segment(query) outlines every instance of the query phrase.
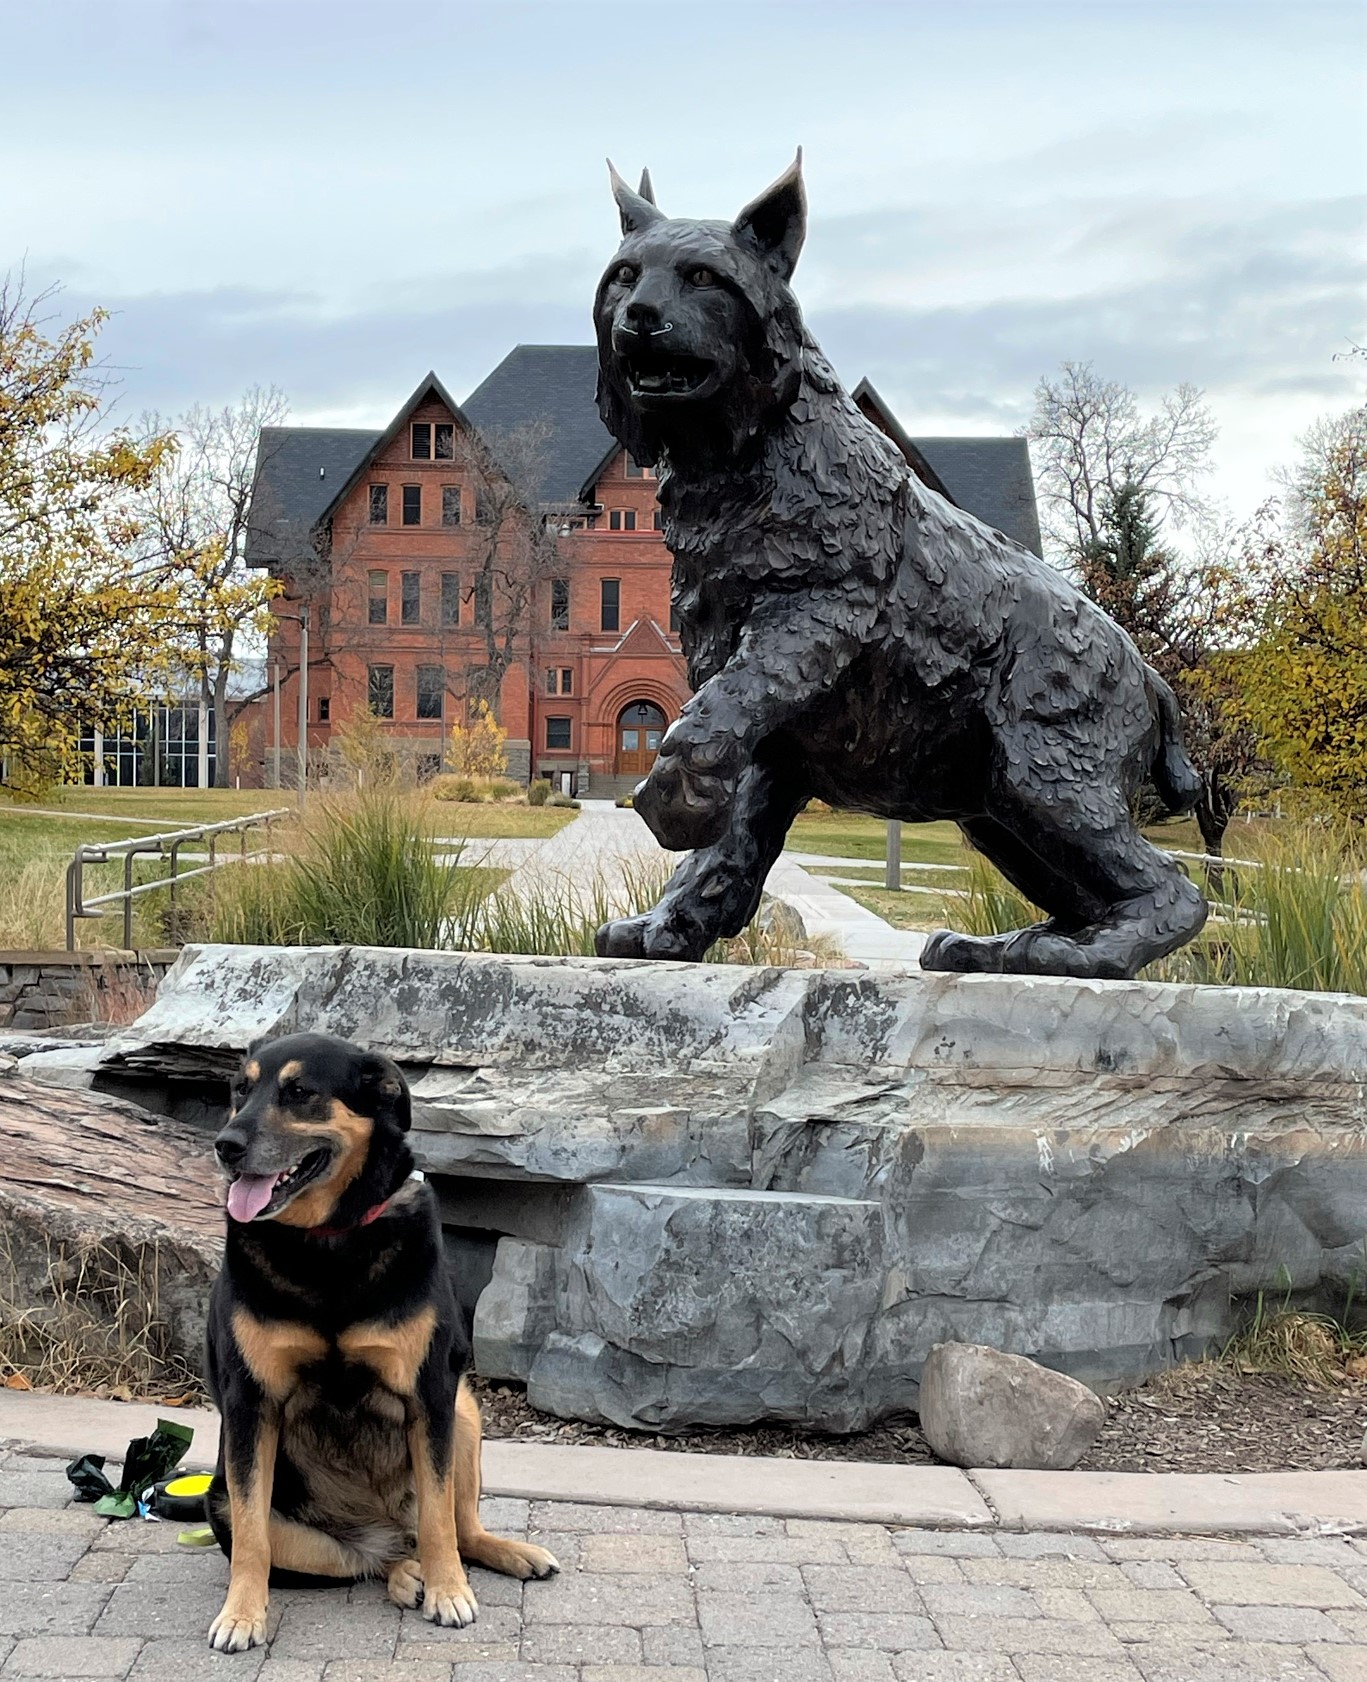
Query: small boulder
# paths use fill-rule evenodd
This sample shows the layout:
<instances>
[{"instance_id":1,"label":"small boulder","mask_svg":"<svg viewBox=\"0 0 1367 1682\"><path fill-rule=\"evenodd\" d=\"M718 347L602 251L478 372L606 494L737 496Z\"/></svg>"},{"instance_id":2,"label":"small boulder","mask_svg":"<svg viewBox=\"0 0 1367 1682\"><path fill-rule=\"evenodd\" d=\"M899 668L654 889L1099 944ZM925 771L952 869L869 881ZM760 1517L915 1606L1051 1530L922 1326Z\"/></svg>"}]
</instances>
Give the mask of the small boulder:
<instances>
[{"instance_id":1,"label":"small boulder","mask_svg":"<svg viewBox=\"0 0 1367 1682\"><path fill-rule=\"evenodd\" d=\"M944 1461L966 1467L1064 1470L1073 1468L1099 1435L1105 1420L1104 1404L1084 1384L1021 1356L1004 1353L989 1347L958 1343L936 1344L923 1366L919 1402L920 1426L931 1449Z\"/></svg>"}]
</instances>

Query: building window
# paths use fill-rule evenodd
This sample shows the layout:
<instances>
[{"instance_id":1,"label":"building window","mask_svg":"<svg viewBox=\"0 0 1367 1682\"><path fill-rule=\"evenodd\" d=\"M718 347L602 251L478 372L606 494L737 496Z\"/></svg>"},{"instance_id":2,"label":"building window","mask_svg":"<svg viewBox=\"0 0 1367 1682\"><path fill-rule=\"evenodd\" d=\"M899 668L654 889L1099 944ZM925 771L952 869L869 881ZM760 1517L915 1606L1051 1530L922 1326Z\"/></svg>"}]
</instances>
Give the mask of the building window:
<instances>
[{"instance_id":1,"label":"building window","mask_svg":"<svg viewBox=\"0 0 1367 1682\"><path fill-rule=\"evenodd\" d=\"M567 717L547 717L546 722L546 746L548 750L569 750L571 746L571 719Z\"/></svg>"},{"instance_id":2,"label":"building window","mask_svg":"<svg viewBox=\"0 0 1367 1682\"><path fill-rule=\"evenodd\" d=\"M388 521L388 486L384 484L370 484L369 489L369 522L373 525L385 525Z\"/></svg>"},{"instance_id":3,"label":"building window","mask_svg":"<svg viewBox=\"0 0 1367 1682\"><path fill-rule=\"evenodd\" d=\"M436 423L434 427L434 454L436 459L443 460L454 459L454 428L452 423Z\"/></svg>"},{"instance_id":4,"label":"building window","mask_svg":"<svg viewBox=\"0 0 1367 1682\"><path fill-rule=\"evenodd\" d=\"M458 573L446 572L441 575L441 624L447 627L458 626L460 622L460 578Z\"/></svg>"},{"instance_id":5,"label":"building window","mask_svg":"<svg viewBox=\"0 0 1367 1682\"><path fill-rule=\"evenodd\" d=\"M392 719L394 715L394 669L392 665L377 665L368 667L368 703L374 716L385 719Z\"/></svg>"},{"instance_id":6,"label":"building window","mask_svg":"<svg viewBox=\"0 0 1367 1682\"><path fill-rule=\"evenodd\" d=\"M416 717L420 720L440 720L443 715L443 702L445 687L445 674L442 666L418 665L416 677Z\"/></svg>"},{"instance_id":7,"label":"building window","mask_svg":"<svg viewBox=\"0 0 1367 1682\"><path fill-rule=\"evenodd\" d=\"M382 570L375 570L368 573L368 623L372 625L383 625L387 623L387 589L388 573Z\"/></svg>"},{"instance_id":8,"label":"building window","mask_svg":"<svg viewBox=\"0 0 1367 1682\"><path fill-rule=\"evenodd\" d=\"M421 524L421 485L403 485L402 490L402 525L407 526L417 526Z\"/></svg>"},{"instance_id":9,"label":"building window","mask_svg":"<svg viewBox=\"0 0 1367 1682\"><path fill-rule=\"evenodd\" d=\"M330 722L330 697L324 696L318 698L318 721L322 723Z\"/></svg>"},{"instance_id":10,"label":"building window","mask_svg":"<svg viewBox=\"0 0 1367 1682\"><path fill-rule=\"evenodd\" d=\"M461 490L459 486L445 485L442 488L442 524L446 527L458 527L461 523Z\"/></svg>"},{"instance_id":11,"label":"building window","mask_svg":"<svg viewBox=\"0 0 1367 1682\"><path fill-rule=\"evenodd\" d=\"M636 531L636 511L629 509L614 509L609 511L609 529L613 531Z\"/></svg>"},{"instance_id":12,"label":"building window","mask_svg":"<svg viewBox=\"0 0 1367 1682\"><path fill-rule=\"evenodd\" d=\"M562 695L567 696L573 694L573 668L547 668L545 672L546 693L550 695Z\"/></svg>"},{"instance_id":13,"label":"building window","mask_svg":"<svg viewBox=\"0 0 1367 1682\"><path fill-rule=\"evenodd\" d=\"M475 624L486 631L492 629L492 591L491 580L488 575L483 573L475 579L473 594L473 603Z\"/></svg>"},{"instance_id":14,"label":"building window","mask_svg":"<svg viewBox=\"0 0 1367 1682\"><path fill-rule=\"evenodd\" d=\"M568 631L570 622L570 590L569 581L565 579L553 579L551 589L550 629Z\"/></svg>"},{"instance_id":15,"label":"building window","mask_svg":"<svg viewBox=\"0 0 1367 1682\"><path fill-rule=\"evenodd\" d=\"M490 492L483 488L476 488L476 523L482 525L491 525L495 523L496 511L494 500Z\"/></svg>"},{"instance_id":16,"label":"building window","mask_svg":"<svg viewBox=\"0 0 1367 1682\"><path fill-rule=\"evenodd\" d=\"M414 423L411 427L411 457L416 460L426 460L431 458L431 438L432 428L430 423Z\"/></svg>"},{"instance_id":17,"label":"building window","mask_svg":"<svg viewBox=\"0 0 1367 1682\"><path fill-rule=\"evenodd\" d=\"M401 573L401 623L407 625L419 624L421 620L421 575L417 572L406 572Z\"/></svg>"},{"instance_id":18,"label":"building window","mask_svg":"<svg viewBox=\"0 0 1367 1682\"><path fill-rule=\"evenodd\" d=\"M560 694L565 695L571 695L573 686L573 672L571 668L560 668Z\"/></svg>"},{"instance_id":19,"label":"building window","mask_svg":"<svg viewBox=\"0 0 1367 1682\"><path fill-rule=\"evenodd\" d=\"M659 532L663 532L663 521L662 512L657 508L653 514L653 530Z\"/></svg>"},{"instance_id":20,"label":"building window","mask_svg":"<svg viewBox=\"0 0 1367 1682\"><path fill-rule=\"evenodd\" d=\"M600 625L602 630L615 632L620 629L620 581L616 579L602 579L600 586Z\"/></svg>"}]
</instances>

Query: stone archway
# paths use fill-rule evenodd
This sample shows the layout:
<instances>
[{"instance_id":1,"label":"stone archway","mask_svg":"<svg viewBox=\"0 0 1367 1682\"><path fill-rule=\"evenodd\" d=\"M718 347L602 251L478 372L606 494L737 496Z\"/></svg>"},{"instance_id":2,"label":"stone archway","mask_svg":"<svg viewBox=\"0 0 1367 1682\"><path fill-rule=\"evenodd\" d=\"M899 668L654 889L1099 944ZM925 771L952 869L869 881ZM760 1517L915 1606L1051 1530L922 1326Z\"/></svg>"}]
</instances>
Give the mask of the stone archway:
<instances>
[{"instance_id":1,"label":"stone archway","mask_svg":"<svg viewBox=\"0 0 1367 1682\"><path fill-rule=\"evenodd\" d=\"M667 723L664 711L652 702L637 700L628 704L617 717L614 768L616 776L641 778L648 774L654 764Z\"/></svg>"}]
</instances>

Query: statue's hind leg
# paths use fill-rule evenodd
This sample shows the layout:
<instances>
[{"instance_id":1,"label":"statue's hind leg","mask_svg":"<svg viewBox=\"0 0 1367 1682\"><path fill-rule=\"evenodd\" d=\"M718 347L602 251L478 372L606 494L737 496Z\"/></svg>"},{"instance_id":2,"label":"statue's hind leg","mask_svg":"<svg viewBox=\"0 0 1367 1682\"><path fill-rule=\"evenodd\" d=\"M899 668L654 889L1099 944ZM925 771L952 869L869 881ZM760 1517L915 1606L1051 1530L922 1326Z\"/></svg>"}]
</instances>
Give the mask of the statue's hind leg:
<instances>
[{"instance_id":1,"label":"statue's hind leg","mask_svg":"<svg viewBox=\"0 0 1367 1682\"><path fill-rule=\"evenodd\" d=\"M1100 902L1084 907L1074 904L1075 890L1000 823L988 816L960 819L959 826L975 849L990 861L1034 906L1054 908L1054 914L1030 927L1039 932L1074 934L1106 909ZM985 937L941 929L927 938L920 960L922 969L963 973L999 973L1004 969L1004 951L1022 931L1017 929ZM1067 914L1057 909L1069 905Z\"/></svg>"},{"instance_id":2,"label":"statue's hind leg","mask_svg":"<svg viewBox=\"0 0 1367 1682\"><path fill-rule=\"evenodd\" d=\"M1016 843L1011 857L1019 865L1023 853L1040 863L1034 891L1018 882L1051 915L1048 922L985 942L954 935L930 953L931 968L1067 975L1088 978L1126 978L1190 940L1204 924L1208 909L1202 894L1171 858L1154 848L1138 833L1120 796L1089 785L1075 798L1075 789L1010 789L994 798L994 821Z\"/></svg>"}]
</instances>

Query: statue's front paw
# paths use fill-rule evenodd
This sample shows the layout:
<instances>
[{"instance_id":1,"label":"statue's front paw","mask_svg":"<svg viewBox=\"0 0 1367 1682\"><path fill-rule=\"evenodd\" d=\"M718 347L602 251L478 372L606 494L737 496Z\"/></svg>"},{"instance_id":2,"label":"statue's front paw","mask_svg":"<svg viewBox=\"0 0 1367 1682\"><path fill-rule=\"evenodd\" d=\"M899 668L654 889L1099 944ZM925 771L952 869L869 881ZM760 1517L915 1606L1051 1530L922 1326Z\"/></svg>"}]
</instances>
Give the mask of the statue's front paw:
<instances>
[{"instance_id":1,"label":"statue's front paw","mask_svg":"<svg viewBox=\"0 0 1367 1682\"><path fill-rule=\"evenodd\" d=\"M661 923L648 913L636 917L613 920L600 927L595 934L595 950L599 957L615 957L696 961L702 955L684 933Z\"/></svg>"},{"instance_id":2,"label":"statue's front paw","mask_svg":"<svg viewBox=\"0 0 1367 1682\"><path fill-rule=\"evenodd\" d=\"M725 835L736 788L735 777L696 767L683 753L661 752L649 776L636 793L633 805L663 847L679 852L713 845Z\"/></svg>"}]
</instances>

